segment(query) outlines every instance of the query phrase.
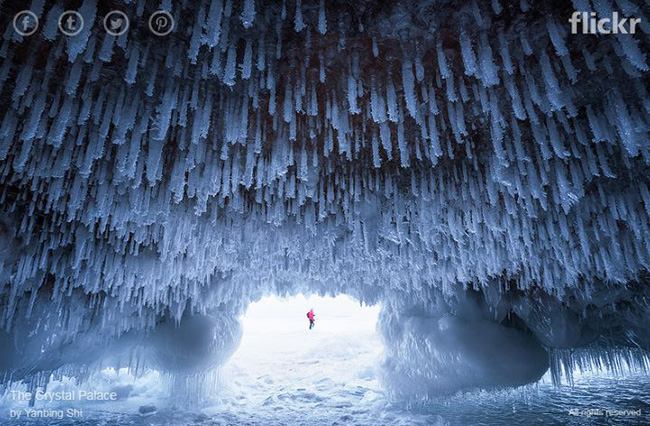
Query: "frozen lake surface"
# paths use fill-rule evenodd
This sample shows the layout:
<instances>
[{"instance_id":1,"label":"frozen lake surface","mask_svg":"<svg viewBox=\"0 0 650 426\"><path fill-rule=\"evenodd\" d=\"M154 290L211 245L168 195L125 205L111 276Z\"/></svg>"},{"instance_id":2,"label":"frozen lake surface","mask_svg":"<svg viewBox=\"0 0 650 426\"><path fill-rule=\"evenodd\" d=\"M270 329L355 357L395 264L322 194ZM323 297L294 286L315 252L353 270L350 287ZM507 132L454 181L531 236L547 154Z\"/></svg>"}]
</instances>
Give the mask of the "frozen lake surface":
<instances>
[{"instance_id":1,"label":"frozen lake surface","mask_svg":"<svg viewBox=\"0 0 650 426\"><path fill-rule=\"evenodd\" d=\"M266 404L244 398L225 399L223 405L215 406L209 410L210 414L169 409L161 410L153 416L145 417L135 414L119 414L109 411L97 411L85 410L83 419L43 420L3 420L2 425L32 425L119 426L125 425L144 426L240 425L247 426L302 425L480 425L645 425L650 424L650 402L647 376L632 376L621 379L592 379L582 380L572 388L554 389L549 385L540 385L537 391L525 395L521 392L515 392L472 395L431 404L426 411L410 411L386 405L380 396L373 401L369 401L368 393L374 397L374 392L367 388L346 389L342 387L319 390L317 384L313 391L283 388L279 387L271 402ZM607 417L597 411L610 408L640 410L642 415ZM571 409L584 410L583 415L571 415Z\"/></svg>"},{"instance_id":2,"label":"frozen lake surface","mask_svg":"<svg viewBox=\"0 0 650 426\"><path fill-rule=\"evenodd\" d=\"M356 301L324 298L278 300L273 298L252 306L244 320L244 334L240 348L220 374L221 390L209 398L209 403L201 407L179 408L177 397L163 398L158 394L153 380L135 387L128 398L113 404L86 404L81 418L11 420L6 417L8 408L3 408L4 425L162 425L248 425L252 426L297 425L529 425L536 424L579 425L608 424L641 425L650 424L650 377L642 374L619 377L592 375L577 376L573 387L554 388L548 376L536 385L516 390L472 393L430 402L427 406L410 408L388 403L378 377L383 345L375 328L379 307L359 308ZM312 306L315 310L317 322L314 330L308 330L305 313ZM159 410L148 417L137 414L139 405L154 404ZM605 410L631 410L627 415L607 416ZM65 409L68 405L50 406Z\"/></svg>"}]
</instances>

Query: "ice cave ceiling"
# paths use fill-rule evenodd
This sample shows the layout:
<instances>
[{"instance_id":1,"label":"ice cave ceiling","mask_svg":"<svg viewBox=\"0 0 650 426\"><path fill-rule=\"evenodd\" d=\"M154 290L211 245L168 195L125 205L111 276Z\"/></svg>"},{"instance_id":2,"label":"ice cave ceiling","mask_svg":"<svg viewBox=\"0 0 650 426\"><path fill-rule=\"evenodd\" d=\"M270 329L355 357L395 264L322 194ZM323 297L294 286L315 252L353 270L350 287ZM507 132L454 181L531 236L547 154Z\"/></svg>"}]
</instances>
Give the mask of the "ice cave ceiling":
<instances>
[{"instance_id":1,"label":"ice cave ceiling","mask_svg":"<svg viewBox=\"0 0 650 426\"><path fill-rule=\"evenodd\" d=\"M588 358L624 356L644 364L649 348L650 187L649 2L642 0L492 1L184 0L87 0L71 2L33 0L29 7L41 20L41 28L34 36L20 37L9 23L28 4L17 0L0 1L4 30L0 47L0 345L0 374L4 381L47 377L51 371L84 372L99 358L123 365L134 362L134 351L153 367L186 373L222 363L237 346L239 331L236 315L263 293L311 292L344 293L384 306L379 325L387 344L386 380L398 396L405 380L418 384L418 394L528 383L571 357L561 350L584 347ZM575 9L609 17L613 10L642 19L637 35L571 35L568 19ZM87 24L78 36L66 37L57 31L58 16L68 7L79 10ZM170 35L158 38L147 29L147 18L157 9L171 11L177 25ZM132 21L128 32L118 37L106 34L100 22L112 9L125 11Z\"/></svg>"}]
</instances>

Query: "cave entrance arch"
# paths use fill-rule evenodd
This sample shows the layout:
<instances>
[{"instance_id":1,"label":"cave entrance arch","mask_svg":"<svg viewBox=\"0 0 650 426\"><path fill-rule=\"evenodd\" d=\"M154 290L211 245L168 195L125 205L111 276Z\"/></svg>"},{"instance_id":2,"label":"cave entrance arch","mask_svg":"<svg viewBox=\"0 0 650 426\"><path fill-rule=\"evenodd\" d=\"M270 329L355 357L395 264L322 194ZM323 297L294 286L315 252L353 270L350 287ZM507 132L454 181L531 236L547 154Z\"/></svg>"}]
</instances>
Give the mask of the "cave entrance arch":
<instances>
[{"instance_id":1,"label":"cave entrance arch","mask_svg":"<svg viewBox=\"0 0 650 426\"><path fill-rule=\"evenodd\" d=\"M243 332L241 344L225 367L223 372L230 377L227 393L236 398L245 398L257 404L269 405L291 401L334 403L345 398L368 398L379 392L378 367L383 349L383 344L376 328L380 306L361 305L358 301L346 295L331 297L301 294L284 298L275 296L268 296L250 305L242 318ZM310 330L306 314L310 308L314 309L316 321L314 329Z\"/></svg>"}]
</instances>

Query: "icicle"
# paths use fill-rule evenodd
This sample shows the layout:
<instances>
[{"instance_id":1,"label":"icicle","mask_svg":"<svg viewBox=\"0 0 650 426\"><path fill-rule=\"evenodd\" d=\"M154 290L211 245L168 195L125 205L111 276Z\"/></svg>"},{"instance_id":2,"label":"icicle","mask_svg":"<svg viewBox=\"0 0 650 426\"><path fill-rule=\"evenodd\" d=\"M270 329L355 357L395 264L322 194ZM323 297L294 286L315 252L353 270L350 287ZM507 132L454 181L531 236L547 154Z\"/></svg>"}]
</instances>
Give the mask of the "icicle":
<instances>
[{"instance_id":1,"label":"icicle","mask_svg":"<svg viewBox=\"0 0 650 426\"><path fill-rule=\"evenodd\" d=\"M372 140L372 154L373 164L374 168L380 168L381 166L381 158L379 152L379 144L377 136L373 131Z\"/></svg>"},{"instance_id":2,"label":"icicle","mask_svg":"<svg viewBox=\"0 0 650 426\"><path fill-rule=\"evenodd\" d=\"M649 71L650 69L647 63L647 55L643 52L641 50L638 45L639 41L635 39L633 35L629 34L617 34L617 40L621 46L626 57L634 67L641 71Z\"/></svg>"},{"instance_id":3,"label":"icicle","mask_svg":"<svg viewBox=\"0 0 650 426\"><path fill-rule=\"evenodd\" d=\"M67 94L73 97L78 87L81 76L82 66L82 61L78 59L74 64L70 70L68 78L65 89Z\"/></svg>"},{"instance_id":4,"label":"icicle","mask_svg":"<svg viewBox=\"0 0 650 426\"><path fill-rule=\"evenodd\" d=\"M294 117L294 110L292 102L292 95L291 88L289 84L285 84L285 90L283 108L283 117L284 121L288 123L292 121Z\"/></svg>"},{"instance_id":5,"label":"icicle","mask_svg":"<svg viewBox=\"0 0 650 426\"><path fill-rule=\"evenodd\" d=\"M245 29L247 29L251 27L254 21L256 15L255 4L255 0L245 0L242 12L240 18Z\"/></svg>"},{"instance_id":6,"label":"icicle","mask_svg":"<svg viewBox=\"0 0 650 426\"><path fill-rule=\"evenodd\" d=\"M219 44L221 33L221 24L223 9L223 5L222 0L212 0L208 11L206 25L205 24L206 32L205 38L208 46L213 48ZM247 0L251 2L255 0Z\"/></svg>"},{"instance_id":7,"label":"icicle","mask_svg":"<svg viewBox=\"0 0 650 426\"><path fill-rule=\"evenodd\" d=\"M441 40L437 40L436 45L436 49L439 69L441 75L443 79L448 79L451 77L451 73L448 67L447 63L442 46ZM410 63L409 68L410 70Z\"/></svg>"},{"instance_id":8,"label":"icicle","mask_svg":"<svg viewBox=\"0 0 650 426\"><path fill-rule=\"evenodd\" d=\"M649 218L650 216L650 192L647 185L645 184L641 184L640 186L643 202L645 206L646 214Z\"/></svg>"},{"instance_id":9,"label":"icicle","mask_svg":"<svg viewBox=\"0 0 650 426\"><path fill-rule=\"evenodd\" d=\"M461 29L460 37L460 41L462 56L463 61L465 69L465 74L468 76L474 76L477 70L477 65L475 56L472 48L471 41L464 29Z\"/></svg>"},{"instance_id":10,"label":"icicle","mask_svg":"<svg viewBox=\"0 0 650 426\"><path fill-rule=\"evenodd\" d=\"M407 109L411 117L415 118L417 114L416 109L416 104L417 104L415 92L414 79L413 73L410 61L404 61L402 65L402 78L404 94Z\"/></svg>"},{"instance_id":11,"label":"icicle","mask_svg":"<svg viewBox=\"0 0 650 426\"><path fill-rule=\"evenodd\" d=\"M555 124L555 121L551 118L547 118L546 123L548 131L549 138L553 149L555 153L559 158L564 159L568 158L569 153L565 150L562 142L560 139L560 135L558 130Z\"/></svg>"},{"instance_id":12,"label":"icicle","mask_svg":"<svg viewBox=\"0 0 650 426\"><path fill-rule=\"evenodd\" d=\"M261 72L265 70L265 51L266 47L264 41L264 37L262 37L258 46L258 47L257 70Z\"/></svg>"},{"instance_id":13,"label":"icicle","mask_svg":"<svg viewBox=\"0 0 650 426\"><path fill-rule=\"evenodd\" d=\"M445 80L446 84L446 93L448 102L456 102L458 99L457 95L455 91L454 79L452 78L447 78L449 79Z\"/></svg>"},{"instance_id":14,"label":"icicle","mask_svg":"<svg viewBox=\"0 0 650 426\"><path fill-rule=\"evenodd\" d=\"M548 54L547 56L545 52L540 59L542 70L542 74L546 83L548 99L554 107L555 109L560 110L564 105L561 99L561 91L558 80L553 71Z\"/></svg>"},{"instance_id":15,"label":"icicle","mask_svg":"<svg viewBox=\"0 0 650 426\"><path fill-rule=\"evenodd\" d=\"M492 0L492 7L496 15L500 15L502 11L502 7L499 1L500 0Z\"/></svg>"},{"instance_id":16,"label":"icicle","mask_svg":"<svg viewBox=\"0 0 650 426\"><path fill-rule=\"evenodd\" d=\"M525 120L526 116L523 105L520 98L518 90L512 78L508 77L504 79L504 83L512 101L513 110L517 119L521 120Z\"/></svg>"},{"instance_id":17,"label":"icicle","mask_svg":"<svg viewBox=\"0 0 650 426\"><path fill-rule=\"evenodd\" d=\"M379 127L380 137L382 146L386 153L389 160L392 159L392 151L391 132L387 121L383 121Z\"/></svg>"},{"instance_id":18,"label":"icicle","mask_svg":"<svg viewBox=\"0 0 650 426\"><path fill-rule=\"evenodd\" d=\"M479 61L481 73L481 79L486 88L488 87L499 84L498 70L493 61L492 52L486 33L482 33L480 37L479 50Z\"/></svg>"},{"instance_id":19,"label":"icicle","mask_svg":"<svg viewBox=\"0 0 650 426\"><path fill-rule=\"evenodd\" d=\"M310 98L310 103L308 113L310 116L314 117L318 115L318 103L315 86L312 86L312 88Z\"/></svg>"},{"instance_id":20,"label":"icicle","mask_svg":"<svg viewBox=\"0 0 650 426\"><path fill-rule=\"evenodd\" d=\"M12 101L17 102L27 91L30 82L32 77L33 66L29 63L23 66L16 79L15 87L12 96Z\"/></svg>"},{"instance_id":21,"label":"icicle","mask_svg":"<svg viewBox=\"0 0 650 426\"><path fill-rule=\"evenodd\" d=\"M67 44L68 59L70 63L74 63L78 55L82 53L86 46L91 33L92 25L85 25L78 34L73 37L66 38ZM79 13L83 16L86 21L91 23L95 21L97 0L84 0L82 4L79 8Z\"/></svg>"},{"instance_id":22,"label":"icicle","mask_svg":"<svg viewBox=\"0 0 650 426\"><path fill-rule=\"evenodd\" d=\"M319 54L319 79L320 83L325 83L326 78L325 69L324 58L320 52Z\"/></svg>"},{"instance_id":23,"label":"icicle","mask_svg":"<svg viewBox=\"0 0 650 426\"><path fill-rule=\"evenodd\" d=\"M533 54L533 52L532 48L528 42L526 35L527 33L522 31L520 34L520 42L522 46L523 51L526 56L529 56Z\"/></svg>"},{"instance_id":24,"label":"icicle","mask_svg":"<svg viewBox=\"0 0 650 426\"><path fill-rule=\"evenodd\" d=\"M384 101L376 86L376 81L374 76L371 81L371 100L370 104L372 117L375 123L382 123L387 120L386 113L386 106Z\"/></svg>"},{"instance_id":25,"label":"icicle","mask_svg":"<svg viewBox=\"0 0 650 426\"><path fill-rule=\"evenodd\" d=\"M418 56L416 56L415 63L415 73L417 81L421 83L424 78L424 68L422 64L421 58Z\"/></svg>"},{"instance_id":26,"label":"icicle","mask_svg":"<svg viewBox=\"0 0 650 426\"><path fill-rule=\"evenodd\" d=\"M440 145L438 132L434 115L430 114L428 117L429 131L430 140L431 144L431 148L432 158L436 158L442 156L443 153Z\"/></svg>"},{"instance_id":27,"label":"icicle","mask_svg":"<svg viewBox=\"0 0 650 426\"><path fill-rule=\"evenodd\" d=\"M223 80L224 84L231 86L235 85L236 69L236 47L232 44L228 50L228 51Z\"/></svg>"},{"instance_id":28,"label":"icicle","mask_svg":"<svg viewBox=\"0 0 650 426\"><path fill-rule=\"evenodd\" d=\"M326 18L324 0L320 0L319 10L318 21L318 28L319 32L323 35L325 35L327 31L327 22Z\"/></svg>"},{"instance_id":29,"label":"icicle","mask_svg":"<svg viewBox=\"0 0 650 426\"><path fill-rule=\"evenodd\" d=\"M386 97L387 103L388 113L388 117L391 122L398 122L398 113L397 96L394 84L393 83L391 74L387 79Z\"/></svg>"},{"instance_id":30,"label":"icicle","mask_svg":"<svg viewBox=\"0 0 650 426\"><path fill-rule=\"evenodd\" d=\"M294 28L295 32L301 32L305 27L305 25L303 21L302 11L301 0L296 0L296 8L294 22Z\"/></svg>"},{"instance_id":31,"label":"icicle","mask_svg":"<svg viewBox=\"0 0 650 426\"><path fill-rule=\"evenodd\" d=\"M129 61L127 65L127 70L124 78L126 83L130 85L134 84L136 80L137 73L137 69L139 62L139 51L137 47L134 47L130 52Z\"/></svg>"},{"instance_id":32,"label":"icicle","mask_svg":"<svg viewBox=\"0 0 650 426\"><path fill-rule=\"evenodd\" d=\"M252 48L252 43L249 39L246 43L243 61L241 67L241 73L242 79L247 80L251 77L252 67L252 55L253 57ZM251 0L249 1L255 1Z\"/></svg>"},{"instance_id":33,"label":"icicle","mask_svg":"<svg viewBox=\"0 0 650 426\"><path fill-rule=\"evenodd\" d=\"M190 40L188 51L188 56L190 59L190 63L196 64L199 52L202 42L203 35L202 26L205 20L205 9L202 3L198 10L198 15L192 29L192 34Z\"/></svg>"},{"instance_id":34,"label":"icicle","mask_svg":"<svg viewBox=\"0 0 650 426\"><path fill-rule=\"evenodd\" d=\"M101 61L106 62L112 62L113 49L115 41L115 37L108 35L106 35L103 40L102 45L100 48L99 54L98 56Z\"/></svg>"},{"instance_id":35,"label":"icicle","mask_svg":"<svg viewBox=\"0 0 650 426\"><path fill-rule=\"evenodd\" d=\"M499 49L505 71L510 75L513 75L514 71L514 67L509 53L509 49L504 33L503 28L499 28L498 36L499 44Z\"/></svg>"},{"instance_id":36,"label":"icicle","mask_svg":"<svg viewBox=\"0 0 650 426\"><path fill-rule=\"evenodd\" d=\"M552 17L547 17L546 24L547 29L551 40L558 56L565 56L569 54L567 47L566 47L564 38L561 34L561 29L557 25Z\"/></svg>"},{"instance_id":37,"label":"icicle","mask_svg":"<svg viewBox=\"0 0 650 426\"><path fill-rule=\"evenodd\" d=\"M572 5L573 3L574 10L582 12L591 12L592 10L589 0L572 0Z\"/></svg>"},{"instance_id":38,"label":"icicle","mask_svg":"<svg viewBox=\"0 0 650 426\"><path fill-rule=\"evenodd\" d=\"M480 11L479 7L476 0L472 0L471 10L476 22L479 27L483 27L484 22L483 21Z\"/></svg>"},{"instance_id":39,"label":"icicle","mask_svg":"<svg viewBox=\"0 0 650 426\"><path fill-rule=\"evenodd\" d=\"M26 142L23 151L27 151L31 148L31 143L36 134L46 103L46 92L41 92L35 102L26 125L25 124L19 140Z\"/></svg>"},{"instance_id":40,"label":"icicle","mask_svg":"<svg viewBox=\"0 0 650 426\"><path fill-rule=\"evenodd\" d=\"M439 114L439 108L438 108L434 90L433 86L430 86L428 91L429 95L429 110L432 114L437 115Z\"/></svg>"},{"instance_id":41,"label":"icicle","mask_svg":"<svg viewBox=\"0 0 650 426\"><path fill-rule=\"evenodd\" d=\"M350 114L354 115L359 113L361 111L357 105L357 84L354 76L350 73L348 77L348 96L349 110Z\"/></svg>"},{"instance_id":42,"label":"icicle","mask_svg":"<svg viewBox=\"0 0 650 426\"><path fill-rule=\"evenodd\" d=\"M405 168L410 165L410 155L408 147L406 143L404 132L404 128L403 124L400 120L397 125L397 137L398 145L400 153L400 162L401 166Z\"/></svg>"},{"instance_id":43,"label":"icicle","mask_svg":"<svg viewBox=\"0 0 650 426\"><path fill-rule=\"evenodd\" d=\"M54 4L48 13L45 20L45 24L43 28L43 37L45 40L52 41L55 39L58 32L58 20L61 15L64 11L63 7L58 4Z\"/></svg>"}]
</instances>

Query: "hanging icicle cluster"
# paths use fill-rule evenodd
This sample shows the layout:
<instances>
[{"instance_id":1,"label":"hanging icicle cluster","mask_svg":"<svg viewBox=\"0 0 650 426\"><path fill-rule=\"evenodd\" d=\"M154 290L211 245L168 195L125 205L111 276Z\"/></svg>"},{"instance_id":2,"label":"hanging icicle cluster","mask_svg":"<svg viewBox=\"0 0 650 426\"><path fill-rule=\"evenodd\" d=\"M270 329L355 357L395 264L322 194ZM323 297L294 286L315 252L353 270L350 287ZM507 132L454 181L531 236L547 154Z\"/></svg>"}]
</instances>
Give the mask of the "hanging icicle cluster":
<instances>
[{"instance_id":1,"label":"hanging icicle cluster","mask_svg":"<svg viewBox=\"0 0 650 426\"><path fill-rule=\"evenodd\" d=\"M10 330L21 300L35 301L43 287L57 306L80 289L93 306L105 305L103 322L119 321L109 332L118 334L133 327L150 327L166 312L179 319L186 309L199 310L232 297L229 291L272 282L300 282L341 292L354 287L361 294L376 286L408 291L431 285L452 293L460 284L480 288L498 276L523 289L539 288L558 295L594 280L625 284L650 267L650 114L647 4L637 0L593 1L593 11L605 16L613 6L642 19L639 34L602 37L569 34L568 17L537 2L472 1L461 7L440 2L404 2L382 7L363 1L353 7L339 1L289 0L268 4L253 0L162 1L126 1L123 8L135 22L159 7L170 10L178 26L170 36L157 38L135 23L123 37L108 36L99 24L105 13L97 0L84 0L79 10L90 24L76 38L59 35L56 24L62 5L32 1L44 29L32 37L20 37L8 26L1 43L0 195L6 240L17 246L15 256L0 260L2 327ZM214 298L202 297L207 289L227 280L235 285ZM139 310L125 317L119 313L129 303ZM590 2L574 0L575 8L592 10Z\"/></svg>"}]
</instances>

